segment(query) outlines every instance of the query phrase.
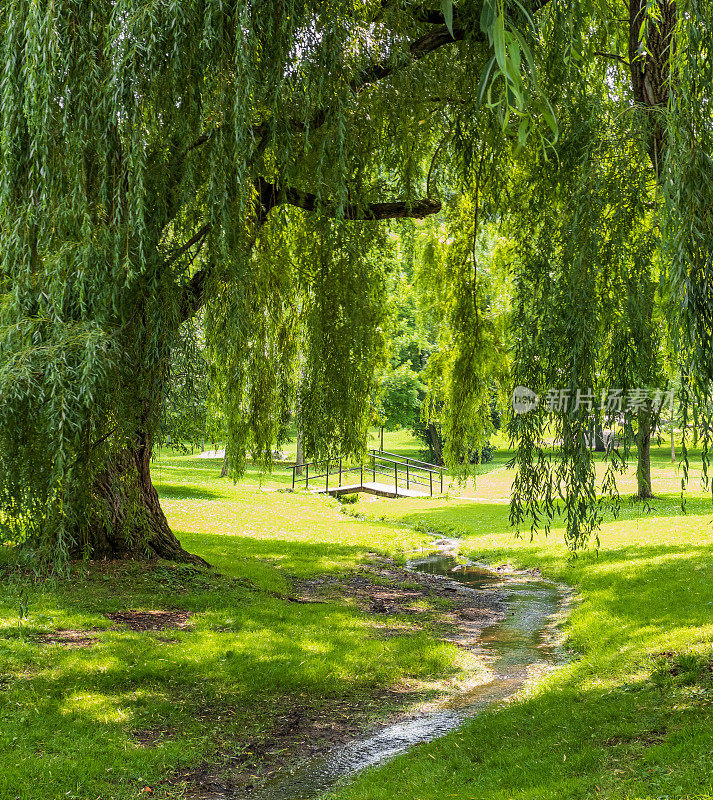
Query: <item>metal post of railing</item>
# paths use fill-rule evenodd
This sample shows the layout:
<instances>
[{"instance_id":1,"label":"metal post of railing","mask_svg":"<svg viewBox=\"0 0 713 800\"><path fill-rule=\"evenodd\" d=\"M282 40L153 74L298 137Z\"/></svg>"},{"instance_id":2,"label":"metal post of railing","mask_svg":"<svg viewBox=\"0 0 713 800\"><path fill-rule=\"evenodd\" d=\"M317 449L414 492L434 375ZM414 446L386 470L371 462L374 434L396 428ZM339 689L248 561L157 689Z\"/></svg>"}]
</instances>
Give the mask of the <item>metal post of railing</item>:
<instances>
[{"instance_id":1,"label":"metal post of railing","mask_svg":"<svg viewBox=\"0 0 713 800\"><path fill-rule=\"evenodd\" d=\"M433 492L433 472L429 470L430 488L430 495L432 498Z\"/></svg>"},{"instance_id":2,"label":"metal post of railing","mask_svg":"<svg viewBox=\"0 0 713 800\"><path fill-rule=\"evenodd\" d=\"M364 487L363 486L364 482L363 472L364 474L364 467L363 460L361 464L360 482L360 486Z\"/></svg>"},{"instance_id":3,"label":"metal post of railing","mask_svg":"<svg viewBox=\"0 0 713 800\"><path fill-rule=\"evenodd\" d=\"M443 494L443 470L440 470L440 493Z\"/></svg>"},{"instance_id":4,"label":"metal post of railing","mask_svg":"<svg viewBox=\"0 0 713 800\"><path fill-rule=\"evenodd\" d=\"M409 465L407 460L406 469L406 473L407 491L409 488L410 484L409 469Z\"/></svg>"},{"instance_id":5,"label":"metal post of railing","mask_svg":"<svg viewBox=\"0 0 713 800\"><path fill-rule=\"evenodd\" d=\"M295 488L295 484L296 472L297 466L295 465L292 469L292 490L293 492Z\"/></svg>"},{"instance_id":6,"label":"metal post of railing","mask_svg":"<svg viewBox=\"0 0 713 800\"><path fill-rule=\"evenodd\" d=\"M342 457L340 457L339 462L339 487L341 487L342 483Z\"/></svg>"},{"instance_id":7,"label":"metal post of railing","mask_svg":"<svg viewBox=\"0 0 713 800\"><path fill-rule=\"evenodd\" d=\"M394 464L395 476L395 493L398 497L398 464L396 463Z\"/></svg>"},{"instance_id":8,"label":"metal post of railing","mask_svg":"<svg viewBox=\"0 0 713 800\"><path fill-rule=\"evenodd\" d=\"M309 464L307 464L306 467L306 490L310 489L309 488Z\"/></svg>"},{"instance_id":9,"label":"metal post of railing","mask_svg":"<svg viewBox=\"0 0 713 800\"><path fill-rule=\"evenodd\" d=\"M328 485L329 475L329 466L330 462L327 458L325 473L325 492L328 493L329 489Z\"/></svg>"},{"instance_id":10,"label":"metal post of railing","mask_svg":"<svg viewBox=\"0 0 713 800\"><path fill-rule=\"evenodd\" d=\"M373 473L373 481L376 482L376 457L375 453L372 453Z\"/></svg>"}]
</instances>

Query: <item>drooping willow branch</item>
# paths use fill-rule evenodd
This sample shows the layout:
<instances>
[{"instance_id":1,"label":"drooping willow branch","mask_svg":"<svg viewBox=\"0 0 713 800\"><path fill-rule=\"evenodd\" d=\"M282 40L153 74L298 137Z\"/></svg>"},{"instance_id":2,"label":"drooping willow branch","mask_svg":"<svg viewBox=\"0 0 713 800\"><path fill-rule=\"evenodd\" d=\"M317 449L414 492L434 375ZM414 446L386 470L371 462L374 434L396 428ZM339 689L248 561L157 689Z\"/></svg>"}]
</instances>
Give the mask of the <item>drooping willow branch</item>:
<instances>
[{"instance_id":1,"label":"drooping willow branch","mask_svg":"<svg viewBox=\"0 0 713 800\"><path fill-rule=\"evenodd\" d=\"M444 47L465 39L466 29L455 22L452 35L444 22L443 13L433 11L423 11L417 15L417 20L434 24L432 28L421 36L411 41L400 53L392 54L362 70L358 76L351 80L349 86L355 93L386 78L430 54ZM329 108L320 108L313 115L308 124L301 120L291 120L289 126L297 132L319 129L329 117ZM203 133L185 150L185 155L209 142L215 130ZM269 122L263 122L253 128L256 139L260 139L269 126ZM486 42L482 32L473 30L470 35L477 41ZM544 0L540 5L544 6L548 0Z\"/></svg>"}]
</instances>

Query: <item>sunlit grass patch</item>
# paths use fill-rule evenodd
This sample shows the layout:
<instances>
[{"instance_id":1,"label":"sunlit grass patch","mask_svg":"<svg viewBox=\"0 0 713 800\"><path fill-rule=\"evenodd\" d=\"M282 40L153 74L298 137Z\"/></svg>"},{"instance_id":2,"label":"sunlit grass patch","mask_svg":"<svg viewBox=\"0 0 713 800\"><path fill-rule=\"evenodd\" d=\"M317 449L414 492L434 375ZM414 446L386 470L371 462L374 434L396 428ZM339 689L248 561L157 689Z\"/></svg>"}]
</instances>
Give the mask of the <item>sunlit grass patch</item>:
<instances>
[{"instance_id":1,"label":"sunlit grass patch","mask_svg":"<svg viewBox=\"0 0 713 800\"><path fill-rule=\"evenodd\" d=\"M227 745L236 757L269 735L286 708L302 707L315 716L339 705L351 713L384 704L374 696L388 687L435 694L484 679L477 664L459 648L439 641L432 621L448 605L439 598L413 600L410 614L372 615L339 588L342 577L386 558L403 562L405 555L431 546L433 531L458 537L462 553L480 562L540 569L544 575L574 586L580 594L565 633L575 659L556 673L542 676L518 702L491 710L445 740L420 747L339 793L345 798L431 800L449 797L503 800L514 798L679 798L710 795L713 743L707 660L713 638L713 518L709 499L694 494L681 514L676 471L663 450L655 454L654 500L649 511L624 499L618 520L608 515L600 535L601 547L570 558L558 529L545 537L515 539L507 521L510 474L502 446L474 486L452 488L450 497L404 501L362 497L352 507L303 493L284 492L290 472L282 467L269 477L250 473L236 485L219 477L221 461L164 453L153 471L170 521L185 547L208 558L215 571L164 563L77 563L67 581L8 583L0 595L0 798L131 798L151 786L155 796L181 794L165 777L189 771ZM184 627L134 631L107 616L129 610L146 613L180 611L190 614ZM295 582L329 575L318 602L294 602ZM50 639L61 630L88 637L81 647ZM368 579L375 587L390 582L372 573ZM623 493L634 483L630 474L622 482ZM19 615L22 592L27 614ZM406 578L399 588L415 588Z\"/></svg>"},{"instance_id":2,"label":"sunlit grass patch","mask_svg":"<svg viewBox=\"0 0 713 800\"><path fill-rule=\"evenodd\" d=\"M476 486L448 499L415 500L407 507L389 499L358 503L354 512L372 518L458 536L462 553L485 563L539 568L544 575L577 587L579 598L566 628L567 643L574 656L573 662L541 681L523 701L487 712L459 732L417 750L357 779L352 787L334 795L348 800L382 800L395 796L434 800L446 797L481 800L614 798L618 800L713 797L713 692L707 667L713 646L713 512L709 497L691 490L684 515L679 498L680 477L666 450L654 452L654 491L658 497L647 506L630 502L624 493L634 491L635 481L630 471L620 482L623 500L618 520L609 515L601 531L599 551L593 547L573 559L562 543L562 531L515 539L508 523L508 507L497 499L508 492L511 475L502 465L477 479ZM662 662L665 650L674 654Z\"/></svg>"},{"instance_id":3,"label":"sunlit grass patch","mask_svg":"<svg viewBox=\"0 0 713 800\"><path fill-rule=\"evenodd\" d=\"M12 754L0 772L0 797L53 798L64 797L136 798L147 785L158 795L175 793L166 776L216 756L216 748L229 741L234 754L269 732L284 704L308 705L314 715L334 701L358 704L389 686L422 682L459 671L457 648L414 626L384 640L378 634L380 622L343 597L312 604L290 602L293 580L322 574L347 574L376 557L403 558L404 552L425 544L428 538L406 527L362 523L340 512L340 504L310 495L263 491L258 484L233 484L219 477L219 470L197 458L175 456L164 458L155 473L168 517L186 547L207 557L215 571L159 562L78 562L67 579L48 582L21 575L13 577L27 606L20 618L15 589L0 594L0 751ZM180 609L185 624L145 630L126 626L131 614L161 619Z\"/></svg>"}]
</instances>

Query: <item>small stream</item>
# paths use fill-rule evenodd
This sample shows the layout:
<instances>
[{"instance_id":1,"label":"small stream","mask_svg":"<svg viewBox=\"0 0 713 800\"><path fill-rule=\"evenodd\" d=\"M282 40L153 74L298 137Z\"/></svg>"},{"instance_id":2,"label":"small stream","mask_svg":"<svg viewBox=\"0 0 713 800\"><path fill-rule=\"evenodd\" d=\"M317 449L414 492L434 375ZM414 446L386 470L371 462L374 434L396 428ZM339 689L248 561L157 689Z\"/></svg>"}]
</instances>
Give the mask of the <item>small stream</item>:
<instances>
[{"instance_id":1,"label":"small stream","mask_svg":"<svg viewBox=\"0 0 713 800\"><path fill-rule=\"evenodd\" d=\"M506 616L499 622L483 629L478 638L478 647L493 675L492 680L464 693L457 693L440 703L437 708L414 714L341 746L290 771L277 772L262 788L249 794L231 795L236 800L248 797L257 800L309 800L332 788L340 779L389 760L415 745L438 738L457 728L485 707L508 698L521 689L528 679L555 665L558 659L550 627L561 610L565 595L556 584L519 573L497 574L486 567L457 560L452 553L458 543L448 540L436 542L438 554L413 560L408 563L409 569L444 577L472 590L495 593L506 606Z\"/></svg>"}]
</instances>

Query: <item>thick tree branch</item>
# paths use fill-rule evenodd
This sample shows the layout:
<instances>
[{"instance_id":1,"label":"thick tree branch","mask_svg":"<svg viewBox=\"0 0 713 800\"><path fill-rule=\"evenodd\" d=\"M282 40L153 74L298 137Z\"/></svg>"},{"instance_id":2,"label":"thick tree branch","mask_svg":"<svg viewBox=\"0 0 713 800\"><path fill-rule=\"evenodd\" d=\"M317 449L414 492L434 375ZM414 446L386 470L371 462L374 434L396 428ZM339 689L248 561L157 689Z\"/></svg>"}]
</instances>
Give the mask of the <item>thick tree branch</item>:
<instances>
[{"instance_id":1,"label":"thick tree branch","mask_svg":"<svg viewBox=\"0 0 713 800\"><path fill-rule=\"evenodd\" d=\"M355 93L388 77L398 70L406 68L431 53L465 38L468 34L476 41L487 41L475 18L469 20L454 18L453 33L447 27L441 11L420 8L415 11L414 22L433 26L427 32L405 44L400 51L364 68L350 82L350 87ZM412 202L400 201L349 205L340 211L345 220L379 220L403 218L421 218L439 212L442 205L437 201L426 198ZM265 224L271 210L278 205L287 204L309 211L315 211L320 205L315 194L290 187L281 187L260 177L256 183L258 202L256 221L258 228ZM209 265L196 272L184 288L182 307L183 318L187 319L198 311L204 302L207 281L214 267ZM329 119L329 106L316 110L308 124L296 119L288 123L297 132L318 129ZM264 122L254 127L255 138L264 143L271 123ZM184 153L184 157L210 140L213 132L205 132ZM550 0L533 0L531 11L539 11Z\"/></svg>"},{"instance_id":2,"label":"thick tree branch","mask_svg":"<svg viewBox=\"0 0 713 800\"><path fill-rule=\"evenodd\" d=\"M657 0L657 15L648 16L647 0L629 0L629 59L632 91L635 100L645 111L649 118L648 143L649 156L656 175L660 178L664 154L667 145L665 128L662 118L662 112L668 104L671 89L669 80L670 62L673 50L677 13L676 0Z\"/></svg>"},{"instance_id":3,"label":"thick tree branch","mask_svg":"<svg viewBox=\"0 0 713 800\"><path fill-rule=\"evenodd\" d=\"M342 211L343 218L349 220L379 220L403 218L422 218L438 212L441 208L441 203L427 198L411 202L399 201L366 204L362 206L355 204L346 206ZM290 187L282 188L261 178L258 181L259 202L261 206L259 218L266 217L270 210L278 205L287 204L309 211L316 211L319 205L316 195Z\"/></svg>"},{"instance_id":4,"label":"thick tree branch","mask_svg":"<svg viewBox=\"0 0 713 800\"><path fill-rule=\"evenodd\" d=\"M419 219L437 213L441 210L441 202L428 198L412 201L399 201L371 203L362 206L355 204L346 206L341 214L345 220L379 220L412 218ZM291 205L306 211L315 211L320 206L315 194L289 187L282 188L260 177L257 182L258 198L257 222L259 227L264 225L271 210L280 205ZM197 271L183 287L181 302L181 318L184 322L197 313L204 304L208 280L215 270L215 265L210 264ZM209 226L204 226L181 248L185 252L190 242L194 244L209 232Z\"/></svg>"},{"instance_id":5,"label":"thick tree branch","mask_svg":"<svg viewBox=\"0 0 713 800\"><path fill-rule=\"evenodd\" d=\"M185 322L193 317L202 307L205 301L206 287L209 275L214 271L214 266L209 264L198 270L184 286L182 292L180 315L181 322Z\"/></svg>"},{"instance_id":6,"label":"thick tree branch","mask_svg":"<svg viewBox=\"0 0 713 800\"><path fill-rule=\"evenodd\" d=\"M440 24L409 44L407 49L398 56L392 55L372 65L361 72L359 76L353 79L350 83L351 88L356 91L387 77L397 70L405 67L445 46L464 39L466 32L463 28L454 25L453 36L445 24ZM479 28L475 34L476 39L484 42L485 38Z\"/></svg>"},{"instance_id":7,"label":"thick tree branch","mask_svg":"<svg viewBox=\"0 0 713 800\"><path fill-rule=\"evenodd\" d=\"M205 224L183 245L176 250L165 263L166 267L171 265L192 248L196 244L201 243L205 238L209 232L211 227L210 224Z\"/></svg>"},{"instance_id":8,"label":"thick tree branch","mask_svg":"<svg viewBox=\"0 0 713 800\"><path fill-rule=\"evenodd\" d=\"M444 22L442 13L423 11L418 14L419 21L432 22L437 23L431 30L409 43L400 54L394 54L364 69L350 83L350 88L356 92L387 77L397 70L407 67L416 61L444 46L448 45L465 38L465 29L454 24L453 37ZM328 117L328 109L323 108L316 111L308 126L304 121L295 120L289 123L296 131L314 130L322 126ZM185 155L209 142L213 132L209 131L198 137L185 151ZM262 138L269 123L261 123L253 128L257 140ZM476 36L478 40L485 41L485 38L478 28Z\"/></svg>"}]
</instances>

